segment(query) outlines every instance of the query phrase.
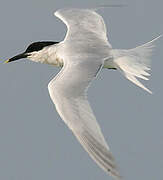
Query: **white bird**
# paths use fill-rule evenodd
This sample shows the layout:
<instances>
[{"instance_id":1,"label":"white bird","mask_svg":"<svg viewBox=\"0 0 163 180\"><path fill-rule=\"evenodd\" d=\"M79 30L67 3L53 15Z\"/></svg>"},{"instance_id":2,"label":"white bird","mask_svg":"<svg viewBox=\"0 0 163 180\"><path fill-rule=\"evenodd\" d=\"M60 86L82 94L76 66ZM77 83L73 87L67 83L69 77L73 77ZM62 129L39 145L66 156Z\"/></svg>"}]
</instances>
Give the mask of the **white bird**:
<instances>
[{"instance_id":1,"label":"white bird","mask_svg":"<svg viewBox=\"0 0 163 180\"><path fill-rule=\"evenodd\" d=\"M57 111L62 119L72 131L81 144L95 162L102 168L111 175L117 178L120 178L115 161L109 148L105 140L99 125L88 102L86 93L89 86L93 79L95 79L102 68L115 69L119 70L124 76L138 86L151 93L152 92L136 79L139 78L147 80L149 79L145 76L149 76L150 65L149 60L154 45L154 41L160 37L160 36L145 44L132 49L125 50L117 49L112 49L112 47L108 40L106 28L103 18L93 9L76 9L69 8L56 11L55 15L65 23L67 27L67 33L65 39L61 42L45 41L47 42L36 42L31 44L24 53L18 55L6 61L6 63L26 57L33 61L49 64L59 67L62 67L61 71L49 83L48 88L51 98L55 105Z\"/></svg>"}]
</instances>

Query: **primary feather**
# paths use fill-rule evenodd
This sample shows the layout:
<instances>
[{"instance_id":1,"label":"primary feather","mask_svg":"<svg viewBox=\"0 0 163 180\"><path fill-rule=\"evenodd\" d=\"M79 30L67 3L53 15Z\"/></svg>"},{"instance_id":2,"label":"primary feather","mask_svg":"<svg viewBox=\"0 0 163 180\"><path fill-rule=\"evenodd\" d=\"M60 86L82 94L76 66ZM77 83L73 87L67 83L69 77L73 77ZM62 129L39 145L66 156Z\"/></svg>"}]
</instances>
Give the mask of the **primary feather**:
<instances>
[{"instance_id":1,"label":"primary feather","mask_svg":"<svg viewBox=\"0 0 163 180\"><path fill-rule=\"evenodd\" d=\"M117 169L115 161L105 140L99 125L88 102L86 93L89 86L92 81L97 75L102 68L111 68L120 70L125 76L128 79L149 92L151 92L141 84L136 78L137 77L147 80L148 72L148 59L153 47L153 41L141 46L128 50L120 50L112 49L112 47L108 41L106 28L102 17L93 10L87 9L61 9L54 14L65 23L67 27L67 33L64 40L57 45L56 52L57 56L63 60L63 67L57 76L52 79L48 86L50 96L56 107L56 109L63 120L71 130L84 148L98 165L111 175L117 178L121 177Z\"/></svg>"}]
</instances>

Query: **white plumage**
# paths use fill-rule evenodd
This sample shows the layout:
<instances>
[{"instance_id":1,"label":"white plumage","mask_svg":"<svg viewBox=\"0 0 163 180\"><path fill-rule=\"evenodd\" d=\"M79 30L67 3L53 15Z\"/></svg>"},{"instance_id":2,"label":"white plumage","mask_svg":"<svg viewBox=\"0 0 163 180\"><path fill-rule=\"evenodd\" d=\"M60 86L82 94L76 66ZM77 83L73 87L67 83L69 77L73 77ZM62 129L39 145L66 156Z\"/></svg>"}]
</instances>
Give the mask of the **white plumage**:
<instances>
[{"instance_id":1,"label":"white plumage","mask_svg":"<svg viewBox=\"0 0 163 180\"><path fill-rule=\"evenodd\" d=\"M6 63L14 61L26 57L36 62L46 63L62 68L58 75L51 80L48 86L50 96L56 107L56 109L63 120L72 131L81 144L98 165L111 175L117 178L121 178L116 166L115 161L104 138L99 125L88 102L86 93L89 86L93 79L95 79L102 68L111 68L119 70L126 78L145 90L151 93L137 78L148 80L147 76L149 76L150 64L150 56L154 46L154 41L160 37L160 36L149 42L141 46L131 49L126 50L120 49L113 49L107 38L107 32L103 18L92 9L62 9L55 12L55 15L65 23L67 27L67 33L65 39L59 43L50 41L38 42L33 43L27 48L25 52L18 55L6 61Z\"/></svg>"},{"instance_id":2,"label":"white plumage","mask_svg":"<svg viewBox=\"0 0 163 180\"><path fill-rule=\"evenodd\" d=\"M109 68L115 68L119 70L131 81L149 92L152 92L145 87L135 78L138 77L147 80L146 76L150 75L145 71L149 70L149 56L153 47L154 40L142 46L128 50L114 50L108 41L107 37L105 24L101 16L93 10L87 9L61 9L54 14L65 23L67 27L67 33L65 39L57 47L56 53L63 61L64 66L57 76L49 83L48 87L51 99L54 103L59 114L63 120L73 132L84 148L96 162L99 166L109 173L117 178L121 178L117 170L114 159L105 140L91 108L87 99L86 91L91 82L97 75L102 68L102 67Z\"/></svg>"},{"instance_id":3,"label":"white plumage","mask_svg":"<svg viewBox=\"0 0 163 180\"><path fill-rule=\"evenodd\" d=\"M100 128L98 124L87 99L86 92L88 87L90 83L97 75L103 66L105 59L111 58L110 50L111 46L108 42L106 34L106 29L102 17L95 12L91 10L75 9L64 9L56 12L55 15L60 18L68 26L68 31L64 41L58 46L57 53L60 58L64 60L64 65L62 69L56 77L50 82L48 87L50 95L54 103L59 114L64 121L72 131L84 148L97 163L101 167L106 171L115 176L120 178L120 176L116 168L115 162L110 151L108 146L103 136Z\"/></svg>"}]
</instances>

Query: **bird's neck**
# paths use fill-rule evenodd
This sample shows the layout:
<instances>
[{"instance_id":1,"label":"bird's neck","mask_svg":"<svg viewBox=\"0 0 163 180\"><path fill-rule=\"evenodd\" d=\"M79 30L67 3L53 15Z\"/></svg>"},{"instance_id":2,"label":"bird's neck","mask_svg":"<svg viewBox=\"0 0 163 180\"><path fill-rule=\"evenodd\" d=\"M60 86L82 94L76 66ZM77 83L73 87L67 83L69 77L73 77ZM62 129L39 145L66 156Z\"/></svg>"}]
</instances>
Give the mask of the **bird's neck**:
<instances>
[{"instance_id":1,"label":"bird's neck","mask_svg":"<svg viewBox=\"0 0 163 180\"><path fill-rule=\"evenodd\" d=\"M63 61L57 54L57 47L54 45L50 46L49 46L42 49L42 50L37 52L33 52L28 58L33 61L36 62L38 62L48 64L53 65L57 67L62 67L63 65Z\"/></svg>"}]
</instances>

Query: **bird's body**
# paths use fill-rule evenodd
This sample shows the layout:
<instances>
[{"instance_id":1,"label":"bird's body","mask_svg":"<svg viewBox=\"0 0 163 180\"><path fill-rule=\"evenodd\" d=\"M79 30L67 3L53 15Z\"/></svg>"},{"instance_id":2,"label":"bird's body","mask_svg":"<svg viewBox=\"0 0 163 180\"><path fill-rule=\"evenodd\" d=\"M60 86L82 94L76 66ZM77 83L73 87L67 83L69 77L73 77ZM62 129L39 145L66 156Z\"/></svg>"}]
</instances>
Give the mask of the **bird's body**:
<instances>
[{"instance_id":1,"label":"bird's body","mask_svg":"<svg viewBox=\"0 0 163 180\"><path fill-rule=\"evenodd\" d=\"M53 65L57 67L63 67L64 62L63 61L62 52L58 51L58 49L62 48L64 52L64 49L66 48L62 47L62 41L61 43L57 42L59 43L53 45L49 45L49 46L44 48L41 53L39 51L39 53L37 52L33 53L31 57L29 56L28 55L28 59L30 59L35 62L45 63L46 64ZM105 58L107 59L103 58L105 59L104 62L103 68L112 69L116 69L112 63L111 59L112 59L111 55L110 58ZM83 56L84 58L84 53Z\"/></svg>"},{"instance_id":2,"label":"bird's body","mask_svg":"<svg viewBox=\"0 0 163 180\"><path fill-rule=\"evenodd\" d=\"M148 43L133 49L125 50L119 50L113 49L108 40L106 30L105 24L102 17L93 10L91 9L62 9L55 12L55 15L63 21L66 25L68 30L65 39L61 42L37 42L30 45L25 52L8 60L7 62L26 57L34 61L53 65L62 68L58 75L51 80L48 86L50 96L55 105L57 111L62 119L72 131L84 148L96 162L103 169L110 174L118 178L120 177L113 157L105 140L99 125L88 102L86 92L91 82L98 74L102 68L117 69L128 79L140 87L151 93L152 92L142 85L136 78L137 77L147 80L149 65L149 57L153 47L153 43L157 38Z\"/></svg>"}]
</instances>

